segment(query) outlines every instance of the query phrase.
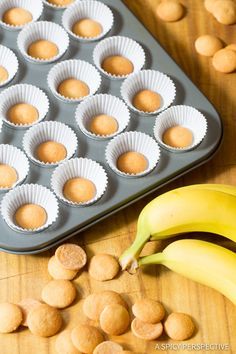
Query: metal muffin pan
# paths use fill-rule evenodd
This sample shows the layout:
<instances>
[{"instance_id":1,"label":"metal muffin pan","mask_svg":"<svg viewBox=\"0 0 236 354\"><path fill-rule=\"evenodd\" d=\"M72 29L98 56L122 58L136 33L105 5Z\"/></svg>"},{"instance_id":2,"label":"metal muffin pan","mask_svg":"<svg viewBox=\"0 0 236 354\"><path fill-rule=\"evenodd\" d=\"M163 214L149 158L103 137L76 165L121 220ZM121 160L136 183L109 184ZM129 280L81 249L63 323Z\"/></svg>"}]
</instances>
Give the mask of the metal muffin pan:
<instances>
[{"instance_id":1,"label":"metal muffin pan","mask_svg":"<svg viewBox=\"0 0 236 354\"><path fill-rule=\"evenodd\" d=\"M16 43L18 32L0 29L0 38L1 44L6 46L13 50L17 55L19 62L19 70L17 76L7 87L19 83L29 83L37 86L45 91L50 101L50 111L45 119L64 122L70 126L77 134L79 146L76 156L94 159L104 167L108 175L108 189L102 198L96 203L88 207L73 208L59 202L59 218L53 225L43 232L31 235L26 235L15 232L0 218L0 249L7 252L19 254L31 254L43 251L65 240L150 193L207 161L219 147L223 133L221 119L212 105L161 47L157 42L121 1L103 0L110 7L114 15L114 27L107 36L118 35L123 35L134 39L142 45L145 51L147 60L145 68L155 69L164 73L171 77L175 84L177 92L174 104L184 104L192 106L200 110L207 117L208 131L204 140L195 150L180 154L171 153L161 148L161 157L157 167L148 175L144 177L131 179L118 176L109 168L105 161L105 149L108 141L98 141L85 136L79 129L75 121L75 111L78 104L66 104L55 98L47 86L47 74L54 64L39 65L27 62L18 51ZM78 42L70 38L69 50L60 61L75 58L85 60L93 64L92 53L97 42L85 43ZM49 187L53 168L41 168L30 162L30 171L25 183L37 183ZM131 120L127 130L134 130L141 131L153 136L153 129L155 121L155 117L138 116L131 112ZM4 125L0 137L0 143L11 144L22 149L22 139L25 131L12 128ZM100 92L107 93L120 97L120 88L123 81L107 79L103 76ZM45 6L42 19L55 22L61 24L62 11L56 11Z\"/></svg>"}]
</instances>

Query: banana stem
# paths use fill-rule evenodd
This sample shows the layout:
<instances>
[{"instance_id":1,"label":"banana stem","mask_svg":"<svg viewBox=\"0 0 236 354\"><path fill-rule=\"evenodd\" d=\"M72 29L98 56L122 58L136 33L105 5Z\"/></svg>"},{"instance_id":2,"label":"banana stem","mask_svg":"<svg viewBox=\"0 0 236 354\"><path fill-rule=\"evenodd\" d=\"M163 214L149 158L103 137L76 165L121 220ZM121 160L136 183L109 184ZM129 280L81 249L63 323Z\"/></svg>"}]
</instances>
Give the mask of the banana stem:
<instances>
[{"instance_id":1,"label":"banana stem","mask_svg":"<svg viewBox=\"0 0 236 354\"><path fill-rule=\"evenodd\" d=\"M139 258L138 265L140 266L154 264L163 264L164 260L165 260L165 256L163 252L162 252L151 255Z\"/></svg>"}]
</instances>

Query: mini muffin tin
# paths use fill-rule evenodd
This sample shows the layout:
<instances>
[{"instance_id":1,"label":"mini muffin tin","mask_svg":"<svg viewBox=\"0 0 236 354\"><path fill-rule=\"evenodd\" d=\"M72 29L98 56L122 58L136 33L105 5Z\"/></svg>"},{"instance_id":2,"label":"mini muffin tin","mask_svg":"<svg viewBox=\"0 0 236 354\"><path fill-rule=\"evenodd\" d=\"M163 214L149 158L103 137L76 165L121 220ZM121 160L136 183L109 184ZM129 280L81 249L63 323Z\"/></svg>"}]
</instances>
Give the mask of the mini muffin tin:
<instances>
[{"instance_id":1,"label":"mini muffin tin","mask_svg":"<svg viewBox=\"0 0 236 354\"><path fill-rule=\"evenodd\" d=\"M13 50L17 56L19 63L19 70L14 79L5 87L1 88L0 92L6 88L16 84L30 84L38 87L46 93L50 101L49 110L45 120L65 123L73 129L77 136L78 142L78 149L73 157L83 157L97 161L106 171L108 178L106 192L97 202L91 205L78 207L71 207L59 200L59 216L53 224L45 230L32 234L19 233L11 229L0 216L0 249L4 251L18 254L35 253L45 250L67 239L117 211L125 207L207 161L215 152L219 146L222 138L222 125L220 117L214 108L201 92L194 85L143 26L126 7L121 1L103 0L102 2L109 6L114 16L114 25L106 37L114 36L126 36L135 40L145 49L146 61L144 69L153 69L168 75L173 81L176 87L176 97L173 105L188 105L196 108L207 118L208 131L203 141L194 150L181 153L171 152L160 146L160 158L156 168L147 175L138 178L128 178L113 172L106 162L105 153L107 145L111 139L94 139L83 133L76 122L75 116L78 103L67 103L56 98L48 87L47 78L49 72L54 65L64 60L75 59L83 60L93 64L93 48L100 42L80 42L70 37L70 43L68 51L58 60L54 63L46 64L35 63L25 60L17 46L17 37L19 32L0 28L0 36L1 44ZM136 131L145 133L154 138L153 130L155 125L156 115L144 115L130 110L130 120L126 131ZM28 176L24 183L33 184L39 184L50 188L51 176L56 167L50 168L41 166L30 161L30 168ZM15 146L23 150L23 136L27 129L16 129L4 123L0 137L0 144L7 144ZM102 75L102 82L98 93L110 94L121 98L120 91L123 80L112 80L108 76ZM40 20L61 24L63 11L58 11L52 7L45 6L43 13ZM1 192L1 200L5 193Z\"/></svg>"}]
</instances>

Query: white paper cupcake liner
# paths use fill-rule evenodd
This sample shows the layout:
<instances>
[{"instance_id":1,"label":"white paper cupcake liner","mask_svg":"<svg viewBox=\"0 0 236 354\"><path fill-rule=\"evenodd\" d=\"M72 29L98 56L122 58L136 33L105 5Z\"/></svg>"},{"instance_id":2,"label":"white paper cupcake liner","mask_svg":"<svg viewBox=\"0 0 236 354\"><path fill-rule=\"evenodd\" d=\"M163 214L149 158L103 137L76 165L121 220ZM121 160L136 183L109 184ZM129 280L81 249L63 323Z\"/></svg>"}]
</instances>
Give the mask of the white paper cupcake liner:
<instances>
[{"instance_id":1,"label":"white paper cupcake liner","mask_svg":"<svg viewBox=\"0 0 236 354\"><path fill-rule=\"evenodd\" d=\"M35 233L44 230L53 224L56 220L58 216L58 202L56 198L52 192L47 188L43 186L36 184L24 184L26 185L19 186L9 192L3 197L1 205L1 213L3 218L10 228L16 231L21 232L25 234ZM46 223L42 226L36 229L31 230L22 228L17 225L14 220L14 216L18 208L25 204L35 204L39 205L44 208L47 214L47 219Z\"/></svg>"},{"instance_id":2,"label":"white paper cupcake liner","mask_svg":"<svg viewBox=\"0 0 236 354\"><path fill-rule=\"evenodd\" d=\"M56 61L64 55L67 50L69 46L69 37L66 31L59 25L55 23L46 21L41 21L29 24L19 33L17 40L17 44L20 51L24 58L29 61L34 63L43 64L51 63ZM58 48L59 53L52 58L47 60L31 57L28 53L28 49L29 45L38 40L42 40L42 39L50 41L56 44Z\"/></svg>"},{"instance_id":3,"label":"white paper cupcake liner","mask_svg":"<svg viewBox=\"0 0 236 354\"><path fill-rule=\"evenodd\" d=\"M158 145L153 138L146 134L141 132L132 132L123 133L112 139L108 144L106 148L105 157L108 164L113 171L117 174L124 177L139 177L144 176L150 173L156 166L160 158L160 149ZM117 160L119 156L128 151L133 151L138 152L142 154L147 158L148 162L148 168L144 171L138 174L128 174L120 171L117 167Z\"/></svg>"},{"instance_id":4,"label":"white paper cupcake liner","mask_svg":"<svg viewBox=\"0 0 236 354\"><path fill-rule=\"evenodd\" d=\"M94 139L101 140L109 139L119 134L126 129L129 123L130 119L130 115L129 111L127 107L123 101L117 97L107 94L98 94L86 100L78 106L76 111L75 118L78 125L80 129L83 133L89 137ZM118 124L118 129L114 134L104 136L95 134L89 131L89 124L92 118L100 114L105 114L111 116L115 118Z\"/></svg>"},{"instance_id":5,"label":"white paper cupcake liner","mask_svg":"<svg viewBox=\"0 0 236 354\"><path fill-rule=\"evenodd\" d=\"M105 39L98 43L94 49L93 54L93 60L96 66L103 74L111 79L122 79L127 78L130 74L128 75L118 76L110 74L103 70L101 66L104 59L110 56L116 55L120 55L125 57L130 60L133 64L134 70L132 74L140 71L145 63L145 53L143 49L140 44L139 44L134 40L130 38L121 36L114 36Z\"/></svg>"},{"instance_id":6,"label":"white paper cupcake liner","mask_svg":"<svg viewBox=\"0 0 236 354\"><path fill-rule=\"evenodd\" d=\"M32 162L43 167L54 167L63 162L71 158L75 154L78 144L77 138L75 133L70 127L65 124L58 122L48 121L50 122L43 122L35 126L30 128L25 134L23 138L23 147L27 155ZM35 155L35 150L38 145L47 141L55 141L64 145L67 151L67 155L65 159L61 161L54 163L46 163L39 161Z\"/></svg>"},{"instance_id":7,"label":"white paper cupcake liner","mask_svg":"<svg viewBox=\"0 0 236 354\"><path fill-rule=\"evenodd\" d=\"M35 86L27 84L19 84L10 87L4 90L0 95L0 118L3 119L4 123L11 127L19 129L23 129L28 128L38 123L43 120L46 116L48 112L49 108L49 101L47 96L42 90ZM39 116L37 120L31 124L24 125L22 124L17 125L9 121L7 115L9 109L13 106L19 103L25 103L30 104L36 108Z\"/></svg>"},{"instance_id":8,"label":"white paper cupcake liner","mask_svg":"<svg viewBox=\"0 0 236 354\"><path fill-rule=\"evenodd\" d=\"M98 163L90 159L84 158L75 158L68 161L57 167L53 173L51 180L51 186L57 197L63 202L72 206L87 206L92 204L99 200L102 197L106 190L108 181L107 179L107 175L103 167ZM63 188L66 182L70 179L77 177L84 178L89 180L95 184L96 188L96 194L94 198L86 202L76 203L66 199L63 193Z\"/></svg>"},{"instance_id":9,"label":"white paper cupcake liner","mask_svg":"<svg viewBox=\"0 0 236 354\"><path fill-rule=\"evenodd\" d=\"M81 1L79 0L73 0L75 1L67 5L63 6L59 6L55 4L53 4L46 0L42 0L43 2L46 6L55 10L64 10L71 6L77 1Z\"/></svg>"},{"instance_id":10,"label":"white paper cupcake liner","mask_svg":"<svg viewBox=\"0 0 236 354\"><path fill-rule=\"evenodd\" d=\"M85 61L73 59L71 60L67 60L57 64L49 71L47 79L48 85L54 96L66 103L76 103L80 102L86 98L96 93L99 88L101 84L101 76L96 68L91 64ZM64 96L58 93L57 89L60 83L65 80L70 78L74 78L85 82L88 86L90 91L88 95L84 97L76 99L64 97Z\"/></svg>"},{"instance_id":11,"label":"white paper cupcake liner","mask_svg":"<svg viewBox=\"0 0 236 354\"><path fill-rule=\"evenodd\" d=\"M201 143L205 136L207 132L207 121L203 114L193 107L182 105L177 106L173 106L168 109L159 115L156 119L154 130L154 135L158 143L164 148L170 151L179 153L189 151L195 148ZM162 139L163 134L167 129L177 125L179 125L189 129L193 135L193 143L189 147L183 148L175 148L165 144Z\"/></svg>"},{"instance_id":12,"label":"white paper cupcake liner","mask_svg":"<svg viewBox=\"0 0 236 354\"><path fill-rule=\"evenodd\" d=\"M98 40L104 37L111 29L113 25L114 18L112 12L109 7L102 3L98 1L92 0L82 0L75 3L68 8L63 14L62 18L62 22L63 26L70 35L75 39L79 41L85 42L89 42ZM92 38L88 37L82 37L77 35L73 33L72 28L75 23L80 20L84 19L88 18L96 21L101 24L103 29L101 34L97 36Z\"/></svg>"},{"instance_id":13,"label":"white paper cupcake liner","mask_svg":"<svg viewBox=\"0 0 236 354\"><path fill-rule=\"evenodd\" d=\"M0 83L0 87L7 85L15 76L18 70L19 65L18 60L16 56L13 51L8 48L4 46L0 45L0 66L4 67L7 71L8 73L8 78L4 82Z\"/></svg>"},{"instance_id":14,"label":"white paper cupcake liner","mask_svg":"<svg viewBox=\"0 0 236 354\"><path fill-rule=\"evenodd\" d=\"M19 149L14 146L6 144L0 144L0 165L2 164L6 164L12 167L16 170L17 176L18 178L15 184L10 188L0 188L0 192L4 192L8 191L18 185L22 183L26 178L28 174L29 170L29 162L25 154Z\"/></svg>"},{"instance_id":15,"label":"white paper cupcake liner","mask_svg":"<svg viewBox=\"0 0 236 354\"><path fill-rule=\"evenodd\" d=\"M121 95L123 99L130 108L134 112L144 115L155 115L169 107L173 102L175 98L176 94L176 89L174 84L172 80L166 75L158 71L152 70L144 70L132 75L126 79L123 83L121 87ZM146 89L157 92L161 97L161 107L157 110L153 112L146 112L136 109L133 105L132 101L135 95L140 91Z\"/></svg>"},{"instance_id":16,"label":"white paper cupcake liner","mask_svg":"<svg viewBox=\"0 0 236 354\"><path fill-rule=\"evenodd\" d=\"M10 30L18 31L25 27L28 23L27 24L18 26L10 25L6 23L2 20L4 13L8 10L12 8L22 8L28 11L32 14L32 20L30 23L37 21L41 16L43 11L43 5L42 0L34 0L32 3L32 0L1 0L0 3L0 25L4 28Z\"/></svg>"}]
</instances>

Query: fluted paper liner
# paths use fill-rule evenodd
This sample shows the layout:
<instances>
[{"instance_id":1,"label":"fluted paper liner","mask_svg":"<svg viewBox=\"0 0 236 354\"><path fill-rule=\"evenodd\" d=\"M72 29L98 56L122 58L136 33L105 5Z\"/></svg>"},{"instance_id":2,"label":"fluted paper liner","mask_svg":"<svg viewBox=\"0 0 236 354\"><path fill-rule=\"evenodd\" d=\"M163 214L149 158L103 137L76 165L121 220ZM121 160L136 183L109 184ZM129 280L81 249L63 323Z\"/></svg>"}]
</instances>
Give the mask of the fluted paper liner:
<instances>
[{"instance_id":1,"label":"fluted paper liner","mask_svg":"<svg viewBox=\"0 0 236 354\"><path fill-rule=\"evenodd\" d=\"M44 230L53 224L56 220L58 216L58 202L56 198L52 192L47 188L41 185L35 184L24 184L26 185L19 186L15 188L9 192L3 197L1 205L1 213L3 218L10 228L22 233L27 234L39 232ZM46 223L42 226L36 229L30 229L32 230L22 228L17 225L14 220L14 216L18 208L25 204L35 204L39 205L44 208L47 214L47 219Z\"/></svg>"},{"instance_id":2,"label":"fluted paper liner","mask_svg":"<svg viewBox=\"0 0 236 354\"><path fill-rule=\"evenodd\" d=\"M15 184L10 188L0 188L0 192L3 192L8 191L18 185L22 183L26 178L28 174L29 170L29 162L25 154L18 148L14 146L6 144L0 144L0 164L6 164L14 168L17 174L17 180Z\"/></svg>"},{"instance_id":3,"label":"fluted paper liner","mask_svg":"<svg viewBox=\"0 0 236 354\"><path fill-rule=\"evenodd\" d=\"M19 129L23 129L28 128L42 121L46 116L48 112L49 108L49 101L47 96L42 90L35 86L27 84L19 84L10 87L4 90L0 95L0 118L3 119L4 123L12 127ZM9 121L7 115L9 109L13 106L19 103L25 103L30 104L36 108L38 112L38 119L34 122L30 124L21 124L17 125Z\"/></svg>"},{"instance_id":4,"label":"fluted paper liner","mask_svg":"<svg viewBox=\"0 0 236 354\"><path fill-rule=\"evenodd\" d=\"M8 77L5 81L0 83L0 87L1 87L8 84L15 76L18 70L19 64L18 65L18 60L16 56L13 51L8 48L4 46L0 45L0 66L2 66L6 69L8 73Z\"/></svg>"},{"instance_id":5,"label":"fluted paper liner","mask_svg":"<svg viewBox=\"0 0 236 354\"><path fill-rule=\"evenodd\" d=\"M127 78L130 74L128 75L118 76L110 74L103 70L101 66L104 59L110 56L116 55L120 55L125 57L130 60L133 64L134 70L132 74L137 72L141 70L145 63L145 53L143 49L140 44L139 44L134 40L130 38L121 36L114 36L105 39L98 43L94 49L93 54L93 60L96 66L103 74L111 79L122 79Z\"/></svg>"},{"instance_id":6,"label":"fluted paper liner","mask_svg":"<svg viewBox=\"0 0 236 354\"><path fill-rule=\"evenodd\" d=\"M110 31L113 25L113 21L114 21L112 12L109 7L101 2L92 0L83 0L75 3L70 6L63 14L62 18L62 22L63 26L70 35L75 39L79 41L85 42L89 42L101 39ZM103 30L101 34L97 36L92 38L88 37L82 37L77 35L73 33L72 28L75 23L80 20L84 19L87 18L97 21L101 25Z\"/></svg>"},{"instance_id":7,"label":"fluted paper liner","mask_svg":"<svg viewBox=\"0 0 236 354\"><path fill-rule=\"evenodd\" d=\"M56 61L64 55L68 48L69 44L69 37L66 31L59 25L55 23L47 21L40 21L34 23L28 24L19 34L17 40L17 44L19 49L21 53L25 58L27 60L34 63L43 64L51 63ZM38 40L42 40L42 39L50 41L57 45L59 53L51 59L46 60L38 58L31 57L28 53L28 47L34 42Z\"/></svg>"},{"instance_id":8,"label":"fluted paper liner","mask_svg":"<svg viewBox=\"0 0 236 354\"><path fill-rule=\"evenodd\" d=\"M55 10L64 10L71 6L73 5L71 4L74 4L77 0L74 0L74 2L67 4L69 5L61 6L54 4L51 3L46 0L42 0L43 2L46 6ZM79 1L81 0L78 0Z\"/></svg>"},{"instance_id":9,"label":"fluted paper liner","mask_svg":"<svg viewBox=\"0 0 236 354\"><path fill-rule=\"evenodd\" d=\"M113 171L119 175L125 177L140 177L146 175L152 171L156 166L160 158L160 150L158 145L153 138L146 134L141 132L136 132L132 131L123 133L112 139L108 144L106 148L105 157L108 164ZM133 151L138 152L144 155L148 161L148 168L144 171L138 174L128 174L120 171L117 167L117 160L122 153Z\"/></svg>"},{"instance_id":10,"label":"fluted paper liner","mask_svg":"<svg viewBox=\"0 0 236 354\"><path fill-rule=\"evenodd\" d=\"M101 84L101 76L97 69L91 64L87 62L82 60L73 59L69 60L63 61L55 65L49 72L47 80L48 81L48 85L54 96L63 101L67 103L76 103L80 102L86 98L96 93L99 88ZM88 96L83 97L74 99L72 98L65 97L57 91L59 84L63 81L70 78L78 79L85 82L88 86L90 91Z\"/></svg>"},{"instance_id":11,"label":"fluted paper liner","mask_svg":"<svg viewBox=\"0 0 236 354\"><path fill-rule=\"evenodd\" d=\"M157 116L154 128L154 135L159 145L168 150L174 152L183 152L192 150L200 144L204 138L207 132L207 123L206 119L201 112L194 108L190 106L180 105L171 107ZM185 148L175 148L165 144L162 139L163 134L167 129L177 125L179 125L189 129L193 135L193 143L189 146Z\"/></svg>"},{"instance_id":12,"label":"fluted paper liner","mask_svg":"<svg viewBox=\"0 0 236 354\"><path fill-rule=\"evenodd\" d=\"M22 25L16 26L8 24L2 21L3 16L6 11L12 8L22 8L30 12L32 16L33 19L30 23L32 23L36 21L41 17L43 10L43 5L42 0L33 0L35 1L29 0L1 0L0 3L0 25L4 28L10 30L16 31L20 30L29 24L29 23Z\"/></svg>"},{"instance_id":13,"label":"fluted paper liner","mask_svg":"<svg viewBox=\"0 0 236 354\"><path fill-rule=\"evenodd\" d=\"M59 199L63 202L72 206L85 206L93 204L101 198L105 192L107 188L107 175L103 167L98 163L90 159L84 158L75 158L68 161L57 167L53 173L51 181L51 186L53 190ZM86 202L76 203L66 199L63 193L63 188L66 182L70 179L75 177L83 178L87 179L94 183L96 187L96 194L94 198Z\"/></svg>"},{"instance_id":14,"label":"fluted paper liner","mask_svg":"<svg viewBox=\"0 0 236 354\"><path fill-rule=\"evenodd\" d=\"M175 98L176 94L176 89L174 84L172 80L166 75L158 71L154 70L143 70L138 73L132 75L126 79L123 83L121 87L121 95L123 99L130 108L134 112L145 115L154 115L164 110L170 106L173 102ZM146 89L157 92L161 97L161 107L157 110L153 112L146 112L138 110L134 107L132 102L135 95L140 91Z\"/></svg>"},{"instance_id":15,"label":"fluted paper liner","mask_svg":"<svg viewBox=\"0 0 236 354\"><path fill-rule=\"evenodd\" d=\"M75 154L78 144L76 135L72 129L64 123L58 122L49 121L40 123L35 126L30 128L25 134L23 138L23 147L26 153L30 160L39 165L43 167L54 167L63 162L71 158ZM55 141L64 145L67 151L67 155L65 159L61 161L54 163L45 163L37 159L35 155L35 150L38 145L47 141Z\"/></svg>"},{"instance_id":16,"label":"fluted paper liner","mask_svg":"<svg viewBox=\"0 0 236 354\"><path fill-rule=\"evenodd\" d=\"M130 119L130 114L128 109L124 102L120 99L118 97L107 94L98 94L86 100L78 106L76 111L75 118L78 125L81 131L86 135L94 139L103 140L111 138L117 135L126 129L129 123ZM93 117L101 114L105 114L111 116L115 118L118 124L118 130L114 133L107 136L97 135L89 131L89 124Z\"/></svg>"}]
</instances>

